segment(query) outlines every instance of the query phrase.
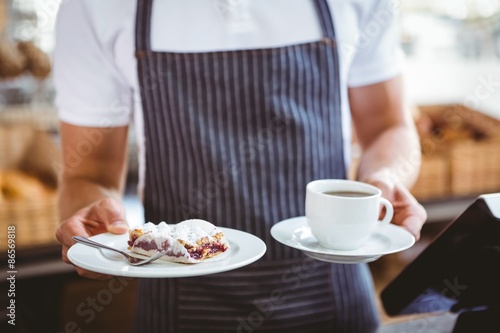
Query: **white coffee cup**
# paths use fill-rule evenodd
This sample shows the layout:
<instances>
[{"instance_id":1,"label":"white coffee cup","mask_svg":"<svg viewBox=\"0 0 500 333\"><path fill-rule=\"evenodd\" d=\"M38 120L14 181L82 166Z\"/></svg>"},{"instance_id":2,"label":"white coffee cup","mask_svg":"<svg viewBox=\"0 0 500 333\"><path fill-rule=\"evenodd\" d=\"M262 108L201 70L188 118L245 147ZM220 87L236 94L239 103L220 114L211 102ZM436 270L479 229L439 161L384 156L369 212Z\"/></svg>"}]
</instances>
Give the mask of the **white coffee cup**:
<instances>
[{"instance_id":1,"label":"white coffee cup","mask_svg":"<svg viewBox=\"0 0 500 333\"><path fill-rule=\"evenodd\" d=\"M390 223L394 212L391 203L386 199L381 197L381 190L374 186L362 182L336 179L326 179L311 181L306 188L306 194L305 211L307 223L312 233L323 247L336 250L353 250L362 247L376 230ZM378 221L381 205L385 207L385 215L382 221Z\"/></svg>"}]
</instances>

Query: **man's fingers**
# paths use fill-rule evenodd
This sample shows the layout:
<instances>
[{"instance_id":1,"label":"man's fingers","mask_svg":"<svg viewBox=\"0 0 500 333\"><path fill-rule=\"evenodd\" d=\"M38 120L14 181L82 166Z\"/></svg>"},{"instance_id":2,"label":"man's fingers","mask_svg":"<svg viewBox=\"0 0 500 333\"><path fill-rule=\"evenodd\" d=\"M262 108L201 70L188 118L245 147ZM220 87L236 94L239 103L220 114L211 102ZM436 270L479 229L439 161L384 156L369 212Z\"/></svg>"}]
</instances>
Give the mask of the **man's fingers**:
<instances>
[{"instance_id":1,"label":"man's fingers","mask_svg":"<svg viewBox=\"0 0 500 333\"><path fill-rule=\"evenodd\" d=\"M75 243L71 236L77 235L85 237L89 237L90 235L86 229L83 223L78 217L73 217L60 224L56 232L56 237L59 242L63 245L63 252L66 247L66 251L70 247Z\"/></svg>"},{"instance_id":2,"label":"man's fingers","mask_svg":"<svg viewBox=\"0 0 500 333\"><path fill-rule=\"evenodd\" d=\"M76 242L71 238L77 235L85 237L89 237L95 235L105 232L120 234L127 232L129 228L125 218L125 209L121 203L113 199L108 198L99 201L76 212L73 216L61 223L56 231L56 239L63 245L61 255L63 262L71 264L67 256L68 249ZM113 276L93 272L74 266L79 275L92 279L103 280L109 279Z\"/></svg>"},{"instance_id":3,"label":"man's fingers","mask_svg":"<svg viewBox=\"0 0 500 333\"><path fill-rule=\"evenodd\" d=\"M121 234L127 232L129 228L125 218L125 209L121 203L111 198L107 198L100 201L94 206L89 210L88 219L96 221L102 223L105 230L112 233Z\"/></svg>"},{"instance_id":4,"label":"man's fingers","mask_svg":"<svg viewBox=\"0 0 500 333\"><path fill-rule=\"evenodd\" d=\"M61 257L62 257L62 261L68 264L72 264L70 260L68 259L67 255L68 247L64 246L63 247Z\"/></svg>"},{"instance_id":5,"label":"man's fingers","mask_svg":"<svg viewBox=\"0 0 500 333\"><path fill-rule=\"evenodd\" d=\"M423 224L421 219L417 217L412 216L407 218L406 218L404 222L400 225L414 235L417 242L420 238L420 232Z\"/></svg>"},{"instance_id":6,"label":"man's fingers","mask_svg":"<svg viewBox=\"0 0 500 333\"><path fill-rule=\"evenodd\" d=\"M401 202L414 204L418 204L418 202L416 199L410 192L406 187L400 184L395 185L397 189L395 192L395 202Z\"/></svg>"},{"instance_id":7,"label":"man's fingers","mask_svg":"<svg viewBox=\"0 0 500 333\"><path fill-rule=\"evenodd\" d=\"M68 250L75 243L73 236L79 236L88 237L105 232L109 232L118 234L122 234L128 231L128 225L125 219L125 209L121 203L116 200L110 198L101 200L89 206L82 208L71 217L60 224L56 231L56 238L62 245L61 258L65 263L72 264L68 258ZM108 280L113 276L92 272L79 267L75 266L77 273L81 276L96 280Z\"/></svg>"},{"instance_id":8,"label":"man's fingers","mask_svg":"<svg viewBox=\"0 0 500 333\"><path fill-rule=\"evenodd\" d=\"M83 277L92 278L90 279L105 280L109 279L113 276L101 274L90 271L84 269L74 265L73 264L69 259L67 255L69 248L68 246L63 245L61 258L64 263L70 264L74 266L78 274Z\"/></svg>"},{"instance_id":9,"label":"man's fingers","mask_svg":"<svg viewBox=\"0 0 500 333\"><path fill-rule=\"evenodd\" d=\"M111 278L113 276L93 272L84 269L74 265L69 259L67 255L69 248L68 246L63 245L61 258L62 256L62 261L68 264L70 264L74 266L78 274L83 277L99 280L107 280Z\"/></svg>"}]
</instances>

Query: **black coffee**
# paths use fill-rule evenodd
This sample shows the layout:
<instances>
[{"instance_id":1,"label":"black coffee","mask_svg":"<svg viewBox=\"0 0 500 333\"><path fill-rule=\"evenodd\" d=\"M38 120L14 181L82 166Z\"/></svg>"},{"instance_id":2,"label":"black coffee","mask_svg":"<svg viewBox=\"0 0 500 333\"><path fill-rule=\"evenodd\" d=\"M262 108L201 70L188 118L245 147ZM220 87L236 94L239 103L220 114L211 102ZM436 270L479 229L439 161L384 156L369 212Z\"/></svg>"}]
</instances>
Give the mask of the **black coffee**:
<instances>
[{"instance_id":1,"label":"black coffee","mask_svg":"<svg viewBox=\"0 0 500 333\"><path fill-rule=\"evenodd\" d=\"M334 196L347 197L365 197L374 195L372 193L356 191L328 191L326 192L322 192L325 194Z\"/></svg>"}]
</instances>

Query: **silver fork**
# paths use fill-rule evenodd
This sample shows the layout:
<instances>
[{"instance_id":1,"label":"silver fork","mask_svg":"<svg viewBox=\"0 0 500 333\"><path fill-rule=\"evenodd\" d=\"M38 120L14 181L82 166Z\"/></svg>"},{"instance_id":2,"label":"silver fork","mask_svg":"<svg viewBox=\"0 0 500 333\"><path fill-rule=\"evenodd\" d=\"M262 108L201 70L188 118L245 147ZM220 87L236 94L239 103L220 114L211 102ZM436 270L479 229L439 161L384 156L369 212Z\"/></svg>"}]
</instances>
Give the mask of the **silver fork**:
<instances>
[{"instance_id":1,"label":"silver fork","mask_svg":"<svg viewBox=\"0 0 500 333\"><path fill-rule=\"evenodd\" d=\"M71 238L77 242L96 248L101 249L101 248L117 252L124 256L129 264L135 266L140 266L151 262L156 260L165 255L166 251L160 251L156 253L152 256L146 259L142 259L134 257L123 251L113 248L107 246L103 244L96 242L84 237L80 236L74 236Z\"/></svg>"}]
</instances>

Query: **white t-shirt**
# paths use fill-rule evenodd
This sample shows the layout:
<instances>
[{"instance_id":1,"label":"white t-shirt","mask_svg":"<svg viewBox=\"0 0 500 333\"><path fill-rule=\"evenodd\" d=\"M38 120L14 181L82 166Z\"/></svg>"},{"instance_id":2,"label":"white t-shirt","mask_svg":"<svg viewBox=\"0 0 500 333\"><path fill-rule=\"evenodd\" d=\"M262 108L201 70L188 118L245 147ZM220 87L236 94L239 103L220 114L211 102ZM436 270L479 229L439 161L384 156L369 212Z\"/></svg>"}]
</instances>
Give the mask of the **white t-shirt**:
<instances>
[{"instance_id":1,"label":"white t-shirt","mask_svg":"<svg viewBox=\"0 0 500 333\"><path fill-rule=\"evenodd\" d=\"M135 36L136 0L73 0L63 2L60 8L56 31L56 46L54 56L54 77L57 94L56 102L61 120L74 125L95 127L126 126L134 118L139 153L140 179L144 173L145 164L144 155L143 119L135 55ZM278 47L320 40L323 37L313 0L156 0L153 7L151 35L151 43L153 51L184 52L203 52ZM399 46L399 32L397 22L399 2L388 0L371 1L363 0L328 0L333 17L339 49L343 126L346 145L346 161L349 161L349 147L351 131L347 88L372 84L392 78L401 72L401 54Z\"/></svg>"}]
</instances>

